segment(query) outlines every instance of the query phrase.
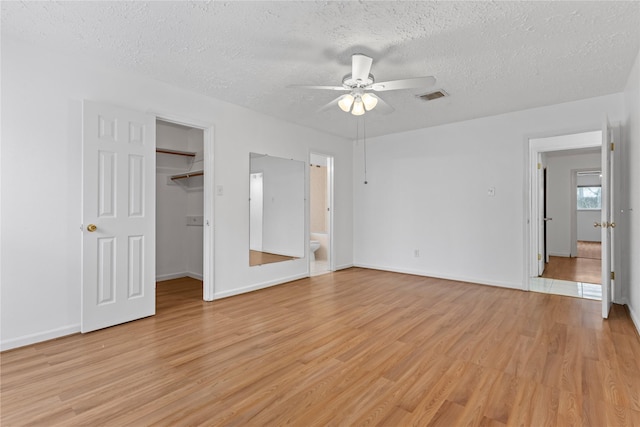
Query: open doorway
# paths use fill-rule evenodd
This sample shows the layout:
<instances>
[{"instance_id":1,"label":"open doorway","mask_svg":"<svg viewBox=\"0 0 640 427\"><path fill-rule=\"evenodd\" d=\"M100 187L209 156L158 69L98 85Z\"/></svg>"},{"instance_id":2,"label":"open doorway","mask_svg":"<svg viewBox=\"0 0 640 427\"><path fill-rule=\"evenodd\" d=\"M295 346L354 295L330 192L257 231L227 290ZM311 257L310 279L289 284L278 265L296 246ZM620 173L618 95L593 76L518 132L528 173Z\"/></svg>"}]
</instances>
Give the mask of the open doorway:
<instances>
[{"instance_id":1,"label":"open doorway","mask_svg":"<svg viewBox=\"0 0 640 427\"><path fill-rule=\"evenodd\" d=\"M310 153L309 186L310 203L309 208L309 259L310 265L309 270L311 276L323 274L333 271L333 235L332 231L333 217L332 207L333 193L333 157L325 154L315 153Z\"/></svg>"},{"instance_id":2,"label":"open doorway","mask_svg":"<svg viewBox=\"0 0 640 427\"><path fill-rule=\"evenodd\" d=\"M587 201L584 197L588 188L595 191L600 185L601 147L602 131L591 132L530 140L530 144L537 145L538 164L536 168L537 190L531 199L537 201L537 210L534 223L538 229L536 238L533 242L533 253L538 254L537 271L531 273L530 290L598 300L602 299L601 274L601 256L597 256L596 252L601 253L600 238L600 229L594 226L594 222L599 224L601 213L600 208L592 198Z\"/></svg>"},{"instance_id":3,"label":"open doorway","mask_svg":"<svg viewBox=\"0 0 640 427\"><path fill-rule=\"evenodd\" d=\"M203 296L203 286L204 188L204 130L157 119L156 124L156 269L157 295L171 295L171 289L190 289L187 294L201 300ZM158 303L158 310L164 308Z\"/></svg>"},{"instance_id":4,"label":"open doorway","mask_svg":"<svg viewBox=\"0 0 640 427\"><path fill-rule=\"evenodd\" d=\"M600 196L601 178L600 174L601 156L601 147L550 151L542 153L542 161L546 177L543 198L543 205L546 210L543 220L543 225L545 229L543 247L546 248L544 269L540 276L550 292L592 299L601 299L601 236L600 229L593 226L594 222L599 224L601 215L601 200Z\"/></svg>"}]
</instances>

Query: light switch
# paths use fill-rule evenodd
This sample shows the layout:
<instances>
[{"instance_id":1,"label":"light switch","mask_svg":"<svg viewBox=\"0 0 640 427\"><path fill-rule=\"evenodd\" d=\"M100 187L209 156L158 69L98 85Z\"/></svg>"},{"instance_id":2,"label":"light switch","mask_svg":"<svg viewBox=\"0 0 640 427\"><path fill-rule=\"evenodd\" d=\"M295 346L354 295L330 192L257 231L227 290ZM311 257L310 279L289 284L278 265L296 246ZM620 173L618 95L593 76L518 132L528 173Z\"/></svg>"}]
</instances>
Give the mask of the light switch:
<instances>
[{"instance_id":1,"label":"light switch","mask_svg":"<svg viewBox=\"0 0 640 427\"><path fill-rule=\"evenodd\" d=\"M495 195L495 187L490 187L487 192L487 195L490 197L494 197Z\"/></svg>"},{"instance_id":2,"label":"light switch","mask_svg":"<svg viewBox=\"0 0 640 427\"><path fill-rule=\"evenodd\" d=\"M216 193L218 196L222 196L223 194L223 187L222 185L218 185L217 187L216 185Z\"/></svg>"}]
</instances>

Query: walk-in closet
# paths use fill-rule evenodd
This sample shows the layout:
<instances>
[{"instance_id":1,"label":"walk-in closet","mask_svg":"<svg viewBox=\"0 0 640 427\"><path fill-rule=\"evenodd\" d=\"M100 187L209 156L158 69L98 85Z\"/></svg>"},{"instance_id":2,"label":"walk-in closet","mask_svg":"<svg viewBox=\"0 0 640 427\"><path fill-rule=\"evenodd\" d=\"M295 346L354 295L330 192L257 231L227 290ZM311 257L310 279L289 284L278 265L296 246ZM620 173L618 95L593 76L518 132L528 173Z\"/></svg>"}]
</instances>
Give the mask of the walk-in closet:
<instances>
[{"instance_id":1,"label":"walk-in closet","mask_svg":"<svg viewBox=\"0 0 640 427\"><path fill-rule=\"evenodd\" d=\"M204 182L203 161L203 130L158 120L156 125L156 281L164 281L186 277L202 280L203 270L203 186Z\"/></svg>"}]
</instances>

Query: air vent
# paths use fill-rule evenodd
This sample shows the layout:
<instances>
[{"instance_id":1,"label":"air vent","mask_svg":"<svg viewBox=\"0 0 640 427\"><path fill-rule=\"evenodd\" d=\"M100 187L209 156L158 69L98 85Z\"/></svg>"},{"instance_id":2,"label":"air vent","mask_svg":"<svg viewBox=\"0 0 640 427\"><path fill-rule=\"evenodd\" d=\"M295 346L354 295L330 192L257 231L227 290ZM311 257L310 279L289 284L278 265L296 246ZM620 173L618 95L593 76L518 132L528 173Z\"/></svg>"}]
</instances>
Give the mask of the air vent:
<instances>
[{"instance_id":1,"label":"air vent","mask_svg":"<svg viewBox=\"0 0 640 427\"><path fill-rule=\"evenodd\" d=\"M439 90L432 92L421 95L418 95L417 98L418 98L425 101L430 101L449 96L444 90Z\"/></svg>"}]
</instances>

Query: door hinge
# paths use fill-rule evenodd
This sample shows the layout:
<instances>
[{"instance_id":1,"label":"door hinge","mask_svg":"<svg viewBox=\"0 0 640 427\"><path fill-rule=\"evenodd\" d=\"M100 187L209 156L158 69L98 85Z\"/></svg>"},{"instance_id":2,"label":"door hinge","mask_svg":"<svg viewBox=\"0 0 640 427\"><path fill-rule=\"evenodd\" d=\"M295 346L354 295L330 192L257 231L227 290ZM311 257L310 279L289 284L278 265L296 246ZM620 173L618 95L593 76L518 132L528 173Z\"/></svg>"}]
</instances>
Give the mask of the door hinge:
<instances>
[{"instance_id":1,"label":"door hinge","mask_svg":"<svg viewBox=\"0 0 640 427\"><path fill-rule=\"evenodd\" d=\"M542 255L540 254L538 254L538 260L542 260Z\"/></svg>"},{"instance_id":2,"label":"door hinge","mask_svg":"<svg viewBox=\"0 0 640 427\"><path fill-rule=\"evenodd\" d=\"M541 163L537 163L537 169L540 170L542 166Z\"/></svg>"},{"instance_id":3,"label":"door hinge","mask_svg":"<svg viewBox=\"0 0 640 427\"><path fill-rule=\"evenodd\" d=\"M611 151L614 151L615 145L616 144L612 142L611 145Z\"/></svg>"},{"instance_id":4,"label":"door hinge","mask_svg":"<svg viewBox=\"0 0 640 427\"><path fill-rule=\"evenodd\" d=\"M615 273L613 270L610 274L610 278L611 280L615 280Z\"/></svg>"}]
</instances>

